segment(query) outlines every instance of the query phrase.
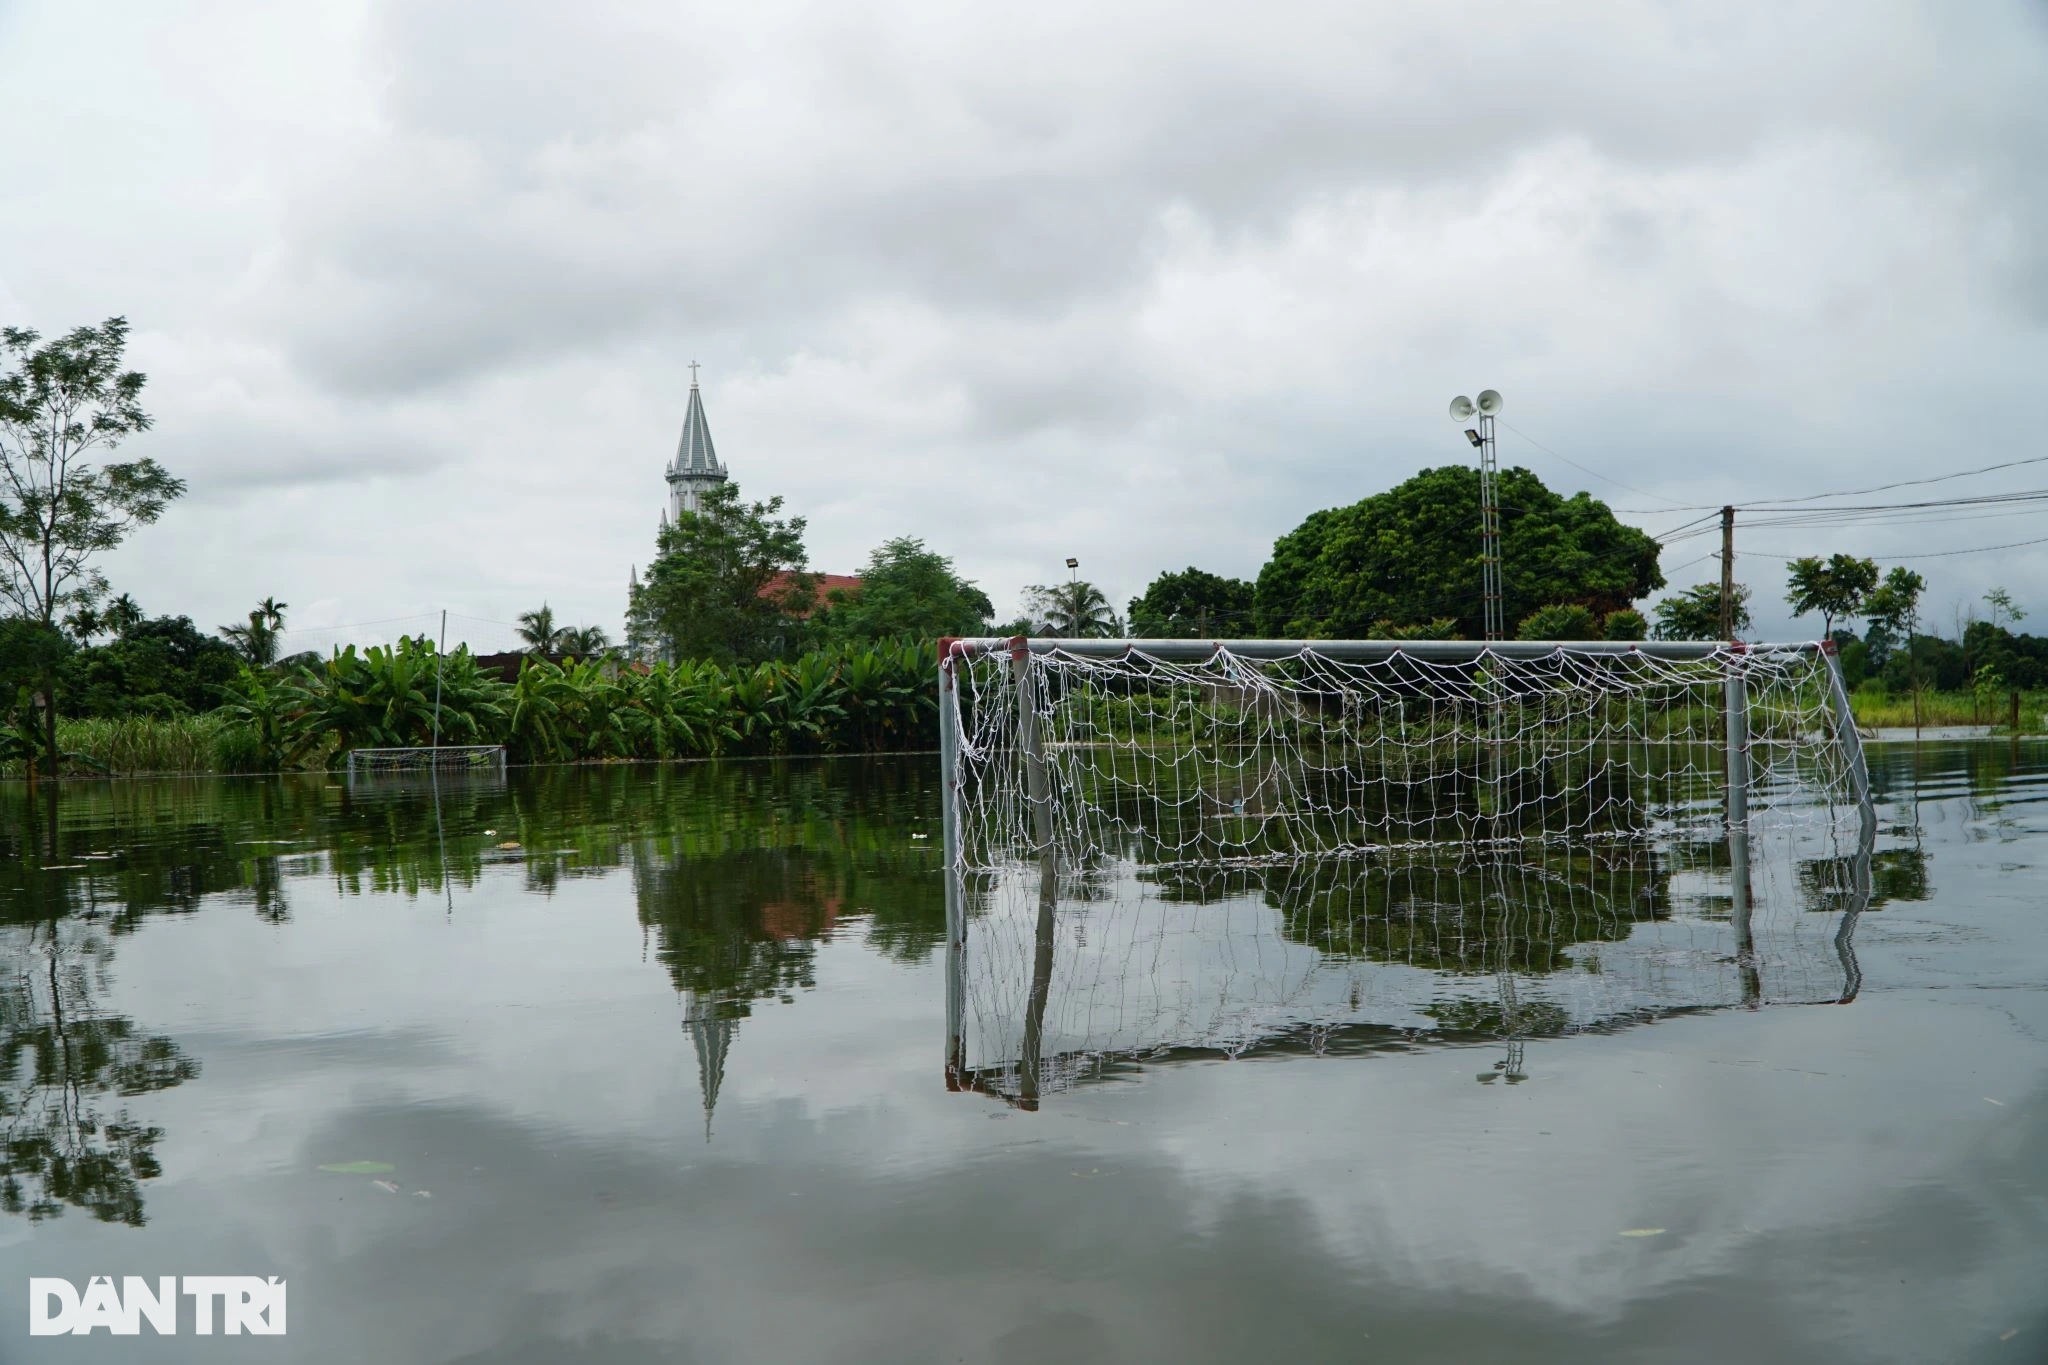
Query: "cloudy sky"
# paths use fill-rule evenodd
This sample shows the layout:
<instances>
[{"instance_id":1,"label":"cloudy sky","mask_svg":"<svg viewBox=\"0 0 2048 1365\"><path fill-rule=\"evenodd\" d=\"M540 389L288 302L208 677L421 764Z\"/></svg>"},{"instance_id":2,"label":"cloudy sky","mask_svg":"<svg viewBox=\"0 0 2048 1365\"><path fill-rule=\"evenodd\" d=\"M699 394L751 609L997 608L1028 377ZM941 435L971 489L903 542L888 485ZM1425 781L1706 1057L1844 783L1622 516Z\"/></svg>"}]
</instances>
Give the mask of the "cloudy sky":
<instances>
[{"instance_id":1,"label":"cloudy sky","mask_svg":"<svg viewBox=\"0 0 2048 1365\"><path fill-rule=\"evenodd\" d=\"M1 319L51 332L120 312L130 318L158 429L133 444L190 481L190 496L108 565L148 609L228 622L267 592L289 601L297 646L386 637L445 606L457 637L501 647L516 613L537 604L617 630L629 566L647 561L694 359L719 451L749 496L780 494L808 521L815 566L848 572L884 537L913 533L952 557L1005 607L1072 556L1121 603L1158 571L1190 564L1247 577L1302 517L1470 454L1444 404L1487 385L1507 394L1502 459L1602 497L1653 533L1694 519L1691 507L1854 488L2048 454L2023 408L2048 360L2048 11L2030 2L1716 4L1201 3L863 4L368 0L346 3L0 0ZM2048 545L1931 556L2048 536L2048 515L1753 534L1738 542L1764 627L1782 627L1782 559L1841 550L1912 560L1939 621L2001 582L2048 621ZM2046 463L1921 489L1928 496L2048 486ZM1715 576L1706 538L1664 555L1677 584Z\"/></svg>"}]
</instances>

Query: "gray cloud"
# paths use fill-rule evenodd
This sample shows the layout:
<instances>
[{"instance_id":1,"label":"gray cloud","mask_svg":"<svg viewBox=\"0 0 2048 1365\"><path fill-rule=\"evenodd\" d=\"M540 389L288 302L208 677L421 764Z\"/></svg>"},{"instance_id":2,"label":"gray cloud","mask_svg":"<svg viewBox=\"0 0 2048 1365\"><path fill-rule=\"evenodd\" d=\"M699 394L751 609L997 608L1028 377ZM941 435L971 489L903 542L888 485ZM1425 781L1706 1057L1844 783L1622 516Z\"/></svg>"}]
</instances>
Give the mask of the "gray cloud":
<instances>
[{"instance_id":1,"label":"gray cloud","mask_svg":"<svg viewBox=\"0 0 2048 1365\"><path fill-rule=\"evenodd\" d=\"M1783 495L1986 461L1963 418L2010 401L2048 357L2048 205L2030 168L2048 134L2044 22L2029 5L1803 3L1756 13L1706 5L1505 12L1481 5L1275 5L1253 22L1222 5L1048 6L1002 15L932 6L684 8L521 2L488 7L379 4L359 19L225 9L167 19L138 5L135 40L94 49L96 101L79 104L83 20L61 5L20 5L1 18L0 104L21 123L75 111L63 134L2 152L27 212L0 226L0 301L45 330L121 310L137 320L155 377L156 448L225 512L290 487L319 486L319 515L259 569L212 570L160 535L122 553L115 567L190 596L195 615L233 617L254 573L342 622L438 603L502 621L542 591L576 617L616 622L626 564L646 558L689 359L701 360L719 446L750 494L782 493L811 518L814 558L846 569L886 534L922 533L1006 602L1076 552L1119 598L1188 561L1245 574L1305 514L1463 455L1441 406L1459 389L1502 387L1516 426L1583 465L1679 504ZM1963 599L2002 579L2033 601L2048 589L2048 556L2025 550L1931 562L1935 598ZM1972 542L1873 530L1751 551L1760 598L1775 599L1778 550L1910 553ZM1655 508L1511 438L1504 452L1556 483ZM546 541L552 562L514 573L451 546ZM402 547L336 579L364 525Z\"/></svg>"}]
</instances>

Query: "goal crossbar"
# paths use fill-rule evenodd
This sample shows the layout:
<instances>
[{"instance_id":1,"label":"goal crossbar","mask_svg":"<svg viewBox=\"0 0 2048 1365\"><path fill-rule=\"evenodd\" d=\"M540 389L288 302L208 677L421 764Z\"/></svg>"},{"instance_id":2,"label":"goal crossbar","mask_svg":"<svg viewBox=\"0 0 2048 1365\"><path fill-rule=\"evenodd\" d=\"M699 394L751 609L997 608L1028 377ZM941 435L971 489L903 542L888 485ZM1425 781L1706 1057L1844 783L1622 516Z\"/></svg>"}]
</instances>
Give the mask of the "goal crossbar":
<instances>
[{"instance_id":1,"label":"goal crossbar","mask_svg":"<svg viewBox=\"0 0 2048 1365\"><path fill-rule=\"evenodd\" d=\"M1578 656L1631 656L1672 661L1697 661L1723 656L1834 655L1834 646L1827 642L1754 643L1710 641L1499 641L1257 639L1253 640L1017 637L960 637L941 641L942 657L969 657L1026 652L1035 655L1061 654L1087 659L1113 659L1136 654L1167 662L1199 662L1223 653L1246 659L1275 660L1310 655L1346 662L1371 662L1403 656L1432 661L1468 661L1490 656L1511 660L1538 660L1562 653Z\"/></svg>"}]
</instances>

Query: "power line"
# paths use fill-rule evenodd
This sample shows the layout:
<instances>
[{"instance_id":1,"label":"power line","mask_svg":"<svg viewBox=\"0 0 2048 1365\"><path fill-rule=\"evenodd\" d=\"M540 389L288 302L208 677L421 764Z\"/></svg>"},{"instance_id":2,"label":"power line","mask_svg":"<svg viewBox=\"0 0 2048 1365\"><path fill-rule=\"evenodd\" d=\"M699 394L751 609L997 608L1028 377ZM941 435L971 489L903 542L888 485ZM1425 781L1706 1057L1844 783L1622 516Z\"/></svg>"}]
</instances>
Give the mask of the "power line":
<instances>
[{"instance_id":1,"label":"power line","mask_svg":"<svg viewBox=\"0 0 2048 1365\"><path fill-rule=\"evenodd\" d=\"M281 628L274 633L280 635L303 634L326 634L340 631L364 628L370 626L396 623L433 618L436 613L426 612L397 618L384 618L364 622L330 625Z\"/></svg>"},{"instance_id":2,"label":"power line","mask_svg":"<svg viewBox=\"0 0 2048 1365\"><path fill-rule=\"evenodd\" d=\"M2048 537L2039 537L2032 539L1994 545L1969 547L1943 551L1921 552L1906 556L1871 556L1876 562L1891 563L1910 563L1930 558L1951 557L2024 547L2048 543ZM1744 551L1748 555L1769 558L1781 557L1778 553L1763 551Z\"/></svg>"},{"instance_id":3,"label":"power line","mask_svg":"<svg viewBox=\"0 0 2048 1365\"><path fill-rule=\"evenodd\" d=\"M1497 421L1526 442L1556 459L1590 476L1629 492L1672 504L1674 510L1690 510L1681 507L1672 500L1651 492L1623 483L1567 457L1536 440L1528 434L1496 417Z\"/></svg>"},{"instance_id":4,"label":"power line","mask_svg":"<svg viewBox=\"0 0 2048 1365\"><path fill-rule=\"evenodd\" d=\"M2048 462L2048 455L2002 462L1962 471L1916 479L1902 480L1868 487L1815 494L1792 498L1762 499L1749 503L1733 504L1738 510L1763 509L1851 496L1858 496L1907 487L1921 486L2018 467ZM1708 505L1674 505L1658 509L1614 509L1632 515L1658 515L1666 512L1683 510L1717 512L1720 508ZM1657 499L1669 503L1669 499Z\"/></svg>"}]
</instances>

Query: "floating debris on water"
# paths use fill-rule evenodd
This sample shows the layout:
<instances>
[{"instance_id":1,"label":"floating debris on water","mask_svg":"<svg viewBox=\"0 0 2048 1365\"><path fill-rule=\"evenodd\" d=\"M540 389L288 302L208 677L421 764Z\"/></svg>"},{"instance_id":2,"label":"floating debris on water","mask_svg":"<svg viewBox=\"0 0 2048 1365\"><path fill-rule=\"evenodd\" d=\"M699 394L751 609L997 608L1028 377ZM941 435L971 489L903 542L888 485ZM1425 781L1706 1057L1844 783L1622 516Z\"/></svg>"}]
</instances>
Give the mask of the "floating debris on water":
<instances>
[{"instance_id":1,"label":"floating debris on water","mask_svg":"<svg viewBox=\"0 0 2048 1365\"><path fill-rule=\"evenodd\" d=\"M378 1161L353 1161L351 1162L327 1164L320 1165L317 1169L323 1172L346 1174L380 1174L392 1172L396 1169L392 1164Z\"/></svg>"},{"instance_id":2,"label":"floating debris on water","mask_svg":"<svg viewBox=\"0 0 2048 1365\"><path fill-rule=\"evenodd\" d=\"M501 851L516 851L522 846L516 841L505 841L496 845L496 848Z\"/></svg>"},{"instance_id":3,"label":"floating debris on water","mask_svg":"<svg viewBox=\"0 0 2048 1365\"><path fill-rule=\"evenodd\" d=\"M383 1180L376 1180L371 1183L381 1189L394 1194L401 1193L401 1187L394 1182Z\"/></svg>"}]
</instances>

